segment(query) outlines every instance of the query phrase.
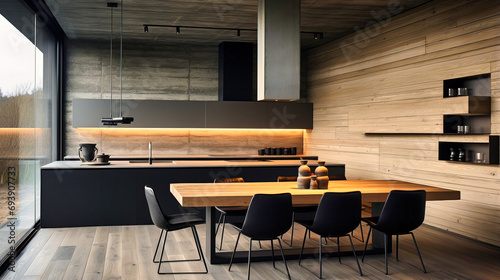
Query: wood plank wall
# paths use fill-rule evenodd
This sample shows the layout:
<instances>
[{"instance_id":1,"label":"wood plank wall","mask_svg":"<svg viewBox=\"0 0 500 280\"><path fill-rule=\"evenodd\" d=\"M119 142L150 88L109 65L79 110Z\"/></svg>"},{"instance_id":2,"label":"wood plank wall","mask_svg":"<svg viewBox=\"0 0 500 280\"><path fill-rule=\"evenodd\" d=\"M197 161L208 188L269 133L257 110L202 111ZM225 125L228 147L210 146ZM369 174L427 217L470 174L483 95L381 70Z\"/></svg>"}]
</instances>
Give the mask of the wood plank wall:
<instances>
[{"instance_id":1,"label":"wood plank wall","mask_svg":"<svg viewBox=\"0 0 500 280\"><path fill-rule=\"evenodd\" d=\"M110 99L110 75L109 42L97 42L77 40L68 40L66 48L65 125L65 155L76 155L79 143L97 143L99 151L116 156L121 155L148 155L148 142L152 140L155 156L173 154L179 155L224 154L228 155L257 154L257 149L268 147L298 147L298 153L302 153L303 130L288 131L280 130L236 130L144 129L76 129L72 127L72 102L73 98ZM144 43L123 42L123 99L160 100L193 100L197 101L218 99L218 45L167 45L163 43ZM119 48L113 54L113 98L119 98Z\"/></svg>"},{"instance_id":2,"label":"wood plank wall","mask_svg":"<svg viewBox=\"0 0 500 280\"><path fill-rule=\"evenodd\" d=\"M381 130L395 131L399 128L410 127L415 130L436 133L442 132L442 114L448 109L443 101L443 80L486 73L491 73L491 134L500 135L500 1L494 0L464 1L447 0L430 2L397 16L391 17L391 12L398 8L398 1L390 1L387 10L373 11L373 16L387 19L363 29L353 29L353 33L335 41L307 51L307 90L308 102L314 102L314 129L304 134L304 148L306 153L319 155L320 159L346 164L346 175L348 179L394 179L460 190L463 198L459 201L439 202L428 203L425 223L489 243L500 247L500 165L491 166L442 162L438 161L438 141L445 138L436 134L422 135L364 135L365 132Z\"/></svg>"}]
</instances>

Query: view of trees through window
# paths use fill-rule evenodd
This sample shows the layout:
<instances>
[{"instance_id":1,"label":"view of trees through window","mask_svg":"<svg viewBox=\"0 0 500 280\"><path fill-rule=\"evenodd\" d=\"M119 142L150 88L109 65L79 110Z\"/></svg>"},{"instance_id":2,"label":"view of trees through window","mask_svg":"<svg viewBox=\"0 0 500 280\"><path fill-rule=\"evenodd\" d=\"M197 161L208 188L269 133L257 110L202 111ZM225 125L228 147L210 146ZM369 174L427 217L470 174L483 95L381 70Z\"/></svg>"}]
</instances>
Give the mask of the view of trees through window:
<instances>
[{"instance_id":1,"label":"view of trees through window","mask_svg":"<svg viewBox=\"0 0 500 280\"><path fill-rule=\"evenodd\" d=\"M56 43L51 33L44 29L44 25L23 1L11 1L9 5L0 5L0 163L0 257L7 256L12 253L12 246L18 244L29 230L35 225L40 216L40 167L52 160L52 100L56 86Z\"/></svg>"}]
</instances>

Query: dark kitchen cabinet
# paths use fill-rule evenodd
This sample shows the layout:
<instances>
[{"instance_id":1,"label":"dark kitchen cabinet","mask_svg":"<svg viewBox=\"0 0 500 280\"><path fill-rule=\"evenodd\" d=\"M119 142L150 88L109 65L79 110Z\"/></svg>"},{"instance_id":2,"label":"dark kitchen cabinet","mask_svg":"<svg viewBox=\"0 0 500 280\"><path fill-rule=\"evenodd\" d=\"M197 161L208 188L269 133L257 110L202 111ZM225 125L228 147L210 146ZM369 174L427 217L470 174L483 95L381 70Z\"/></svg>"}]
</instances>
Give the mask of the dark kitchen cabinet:
<instances>
[{"instance_id":1,"label":"dark kitchen cabinet","mask_svg":"<svg viewBox=\"0 0 500 280\"><path fill-rule=\"evenodd\" d=\"M41 201L41 223L43 228L85 226L136 225L152 223L144 193L144 186L149 185L154 189L164 213L176 213L184 211L195 212L204 217L206 209L198 208L183 208L170 192L170 183L210 183L219 177L242 177L248 182L275 182L278 176L296 176L299 163L295 166L239 166L236 160L233 164L223 167L141 168L96 168L91 170L83 168L53 169L42 168L41 173L42 196ZM345 175L345 166L342 164L326 164L330 175ZM311 164L311 170L317 165Z\"/></svg>"},{"instance_id":2,"label":"dark kitchen cabinet","mask_svg":"<svg viewBox=\"0 0 500 280\"><path fill-rule=\"evenodd\" d=\"M136 193L135 188L137 184L137 172L133 169L111 169L109 170L101 170L102 174L102 181L101 185L102 193L102 220L104 225L132 225L136 224Z\"/></svg>"},{"instance_id":3,"label":"dark kitchen cabinet","mask_svg":"<svg viewBox=\"0 0 500 280\"><path fill-rule=\"evenodd\" d=\"M60 170L43 170L41 176L42 185L41 194L41 227L84 226L93 226L102 224L102 203L101 182L102 170Z\"/></svg>"},{"instance_id":4,"label":"dark kitchen cabinet","mask_svg":"<svg viewBox=\"0 0 500 280\"><path fill-rule=\"evenodd\" d=\"M206 102L206 128L268 128L268 118L267 114L268 110L268 104L259 102L237 102L226 101L222 102Z\"/></svg>"},{"instance_id":5,"label":"dark kitchen cabinet","mask_svg":"<svg viewBox=\"0 0 500 280\"><path fill-rule=\"evenodd\" d=\"M157 100L123 100L123 108L124 116L134 117L134 121L120 128L202 128L267 129L313 129L313 103L275 102L237 101L179 101ZM74 99L73 104L73 127L92 128L102 127L101 117L109 117L109 100L95 99ZM114 109L114 117L118 114L119 110Z\"/></svg>"}]
</instances>

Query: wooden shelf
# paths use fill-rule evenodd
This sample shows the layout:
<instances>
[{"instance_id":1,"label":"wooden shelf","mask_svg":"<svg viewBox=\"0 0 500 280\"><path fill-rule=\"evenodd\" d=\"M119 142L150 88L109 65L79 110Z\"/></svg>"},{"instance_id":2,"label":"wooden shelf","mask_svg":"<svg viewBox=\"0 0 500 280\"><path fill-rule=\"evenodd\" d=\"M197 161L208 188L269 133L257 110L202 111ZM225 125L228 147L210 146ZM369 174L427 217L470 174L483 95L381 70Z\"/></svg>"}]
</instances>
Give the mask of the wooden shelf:
<instances>
[{"instance_id":1,"label":"wooden shelf","mask_svg":"<svg viewBox=\"0 0 500 280\"><path fill-rule=\"evenodd\" d=\"M475 153L479 152L485 154L485 162L480 164L500 164L499 148L500 148L499 142L500 136L496 135L488 135L488 142L468 141L439 141L438 154L438 159L441 161L445 161L463 163L473 163L473 157ZM465 159L463 162L457 161L458 155L458 149L461 149L465 151ZM450 160L451 149L453 149L456 155L454 161ZM463 140L462 138L457 140Z\"/></svg>"},{"instance_id":2,"label":"wooden shelf","mask_svg":"<svg viewBox=\"0 0 500 280\"><path fill-rule=\"evenodd\" d=\"M443 114L443 136L439 138L438 159L442 161L479 164L499 164L499 136L488 135L491 133L491 74L478 75L447 80L443 80L443 97L450 106L452 113ZM448 96L448 88L455 88L455 92L459 88L468 88L468 96ZM485 163L473 163L474 153L483 153L485 156ZM470 126L471 130L471 134L457 134L458 126ZM458 161L459 150L465 151L465 157L462 161ZM454 160L450 159L451 155L451 149L455 154Z\"/></svg>"}]
</instances>

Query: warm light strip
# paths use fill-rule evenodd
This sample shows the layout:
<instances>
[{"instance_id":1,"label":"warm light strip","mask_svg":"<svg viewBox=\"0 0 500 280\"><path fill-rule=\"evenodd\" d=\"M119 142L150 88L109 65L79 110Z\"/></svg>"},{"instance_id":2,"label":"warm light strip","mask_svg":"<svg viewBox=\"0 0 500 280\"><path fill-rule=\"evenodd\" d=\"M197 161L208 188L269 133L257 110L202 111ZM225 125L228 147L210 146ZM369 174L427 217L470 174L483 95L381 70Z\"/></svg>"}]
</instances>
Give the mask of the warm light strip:
<instances>
[{"instance_id":1,"label":"warm light strip","mask_svg":"<svg viewBox=\"0 0 500 280\"><path fill-rule=\"evenodd\" d=\"M26 133L35 131L45 129L43 128L0 128L0 133ZM45 128L48 129L50 128Z\"/></svg>"},{"instance_id":2,"label":"warm light strip","mask_svg":"<svg viewBox=\"0 0 500 280\"><path fill-rule=\"evenodd\" d=\"M269 129L271 128L266 129L232 128L134 128L126 127L128 128L112 127L99 127L97 128L75 128L78 130L83 131L87 131L92 132L90 131L110 130L123 132L130 131L135 131L133 132L141 131L145 132L150 131L159 132L163 131L167 132L172 131L214 131L214 132L219 131L249 131L256 132L260 131L265 132L273 131L280 132L302 132L306 129L282 129L278 128L274 129Z\"/></svg>"}]
</instances>

